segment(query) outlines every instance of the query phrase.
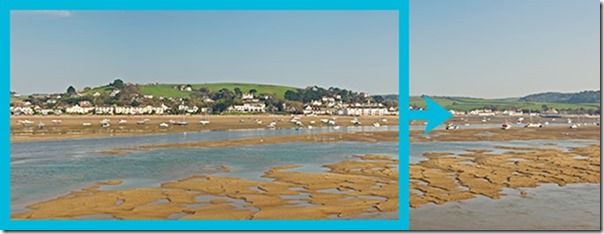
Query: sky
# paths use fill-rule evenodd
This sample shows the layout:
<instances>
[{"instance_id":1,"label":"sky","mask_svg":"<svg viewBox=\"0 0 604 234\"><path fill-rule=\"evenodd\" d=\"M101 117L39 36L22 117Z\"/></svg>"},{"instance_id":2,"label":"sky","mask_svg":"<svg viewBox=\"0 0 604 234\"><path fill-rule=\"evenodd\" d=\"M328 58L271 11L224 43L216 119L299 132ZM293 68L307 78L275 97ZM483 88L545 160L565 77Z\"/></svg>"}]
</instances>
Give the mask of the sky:
<instances>
[{"instance_id":1,"label":"sky","mask_svg":"<svg viewBox=\"0 0 604 234\"><path fill-rule=\"evenodd\" d=\"M332 86L377 94L398 94L398 12L392 11L96 11L12 11L11 16L11 89L21 94L64 92L70 84L79 89L107 84L118 77L127 82L138 83L190 83L235 82L277 84L301 87L316 85L327 88Z\"/></svg>"},{"instance_id":2,"label":"sky","mask_svg":"<svg viewBox=\"0 0 604 234\"><path fill-rule=\"evenodd\" d=\"M516 97L547 91L572 92L584 90L599 90L600 85L599 66L599 0L410 0L410 95L464 96L489 98Z\"/></svg>"}]
</instances>

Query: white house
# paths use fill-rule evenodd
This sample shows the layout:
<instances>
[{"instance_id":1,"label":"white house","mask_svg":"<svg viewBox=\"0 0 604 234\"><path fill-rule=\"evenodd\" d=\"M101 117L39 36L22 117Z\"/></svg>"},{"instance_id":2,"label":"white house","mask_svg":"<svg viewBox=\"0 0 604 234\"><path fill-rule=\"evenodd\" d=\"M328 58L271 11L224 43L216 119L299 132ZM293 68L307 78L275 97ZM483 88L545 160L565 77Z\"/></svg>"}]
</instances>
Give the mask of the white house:
<instances>
[{"instance_id":1,"label":"white house","mask_svg":"<svg viewBox=\"0 0 604 234\"><path fill-rule=\"evenodd\" d=\"M76 104L76 105L69 107L66 108L65 111L68 114L87 114L93 111L94 109L94 107L82 107Z\"/></svg>"},{"instance_id":2,"label":"white house","mask_svg":"<svg viewBox=\"0 0 604 234\"><path fill-rule=\"evenodd\" d=\"M253 103L249 102L247 102L240 105L234 105L228 108L229 111L240 112L246 113L265 112L266 110L266 105L263 103L257 102Z\"/></svg>"}]
</instances>

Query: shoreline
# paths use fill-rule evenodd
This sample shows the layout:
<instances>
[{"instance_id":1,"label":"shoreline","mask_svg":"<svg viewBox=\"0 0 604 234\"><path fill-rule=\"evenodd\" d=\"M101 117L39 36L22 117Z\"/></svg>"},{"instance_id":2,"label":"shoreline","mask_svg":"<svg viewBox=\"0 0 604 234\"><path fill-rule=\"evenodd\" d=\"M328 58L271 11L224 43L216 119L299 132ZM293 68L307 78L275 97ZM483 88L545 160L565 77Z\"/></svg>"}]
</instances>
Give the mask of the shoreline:
<instances>
[{"instance_id":1,"label":"shoreline","mask_svg":"<svg viewBox=\"0 0 604 234\"><path fill-rule=\"evenodd\" d=\"M11 123L10 127L11 133L10 137L11 143L71 139L90 139L110 137L156 135L189 132L232 130L267 129L270 122L275 122L275 129L296 128L296 124L290 121L291 116L287 115L211 115L205 116L201 115L183 116L185 115L137 116L106 116L86 115L82 116L63 115L59 116L10 116ZM343 127L354 126L352 116L299 116L298 120L303 124L303 128L310 126L317 128L329 126L321 121L323 119L331 120L335 118L337 125ZM395 126L399 124L398 116L363 116L356 118L362 123L358 126L369 127L378 122L381 126ZM110 120L110 127L102 128L99 122L104 119ZM187 121L187 125L179 126L170 123L170 121ZM32 121L31 126L24 126L18 122L26 120ZM159 123L168 123L168 127L161 128ZM37 125L41 122L45 125L40 130ZM82 123L88 123L92 126L83 126ZM204 125L199 121L210 121ZM144 124L136 123L147 119ZM62 121L59 123L52 123L53 120ZM120 120L126 121L120 125Z\"/></svg>"}]
</instances>

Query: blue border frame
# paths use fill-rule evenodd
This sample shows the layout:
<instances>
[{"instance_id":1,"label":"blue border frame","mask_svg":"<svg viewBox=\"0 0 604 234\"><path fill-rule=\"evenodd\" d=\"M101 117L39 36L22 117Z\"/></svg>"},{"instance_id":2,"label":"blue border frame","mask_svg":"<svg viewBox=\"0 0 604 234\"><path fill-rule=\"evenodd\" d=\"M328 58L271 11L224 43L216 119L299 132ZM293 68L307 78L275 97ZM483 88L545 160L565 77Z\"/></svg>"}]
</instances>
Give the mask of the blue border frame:
<instances>
[{"instance_id":1,"label":"blue border frame","mask_svg":"<svg viewBox=\"0 0 604 234\"><path fill-rule=\"evenodd\" d=\"M0 188L9 188L0 194L0 201L4 208L0 210L0 229L9 230L409 230L409 176L408 172L409 146L409 131L407 109L409 102L409 69L408 0L78 0L1 0L0 11L1 45L0 49L3 79L1 85L5 90L10 90L10 10L17 10L393 10L399 12L399 105L400 109L399 126L399 220L253 220L193 220L189 221L175 220L122 220L116 221L94 220L70 220L66 221L50 220L10 220L10 153L5 154L0 160L3 169L0 173ZM10 116L8 105L10 101L9 91L0 96L0 102L5 103L5 108L0 108L5 124L0 125L0 131L6 133L2 135L1 146L4 152L10 152Z\"/></svg>"}]
</instances>

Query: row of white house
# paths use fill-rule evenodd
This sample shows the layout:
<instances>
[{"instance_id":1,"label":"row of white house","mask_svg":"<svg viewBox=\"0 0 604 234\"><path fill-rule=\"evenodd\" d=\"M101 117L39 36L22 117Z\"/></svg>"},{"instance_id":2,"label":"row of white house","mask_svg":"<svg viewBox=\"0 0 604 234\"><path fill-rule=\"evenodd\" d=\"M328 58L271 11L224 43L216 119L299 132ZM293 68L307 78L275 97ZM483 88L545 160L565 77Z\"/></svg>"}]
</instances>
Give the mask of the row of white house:
<instances>
[{"instance_id":1,"label":"row of white house","mask_svg":"<svg viewBox=\"0 0 604 234\"><path fill-rule=\"evenodd\" d=\"M386 107L364 107L360 106L362 107L349 107L338 110L338 114L340 115L357 116L376 116L393 115L397 115L399 114L398 109L397 109L393 107L388 108Z\"/></svg>"},{"instance_id":2,"label":"row of white house","mask_svg":"<svg viewBox=\"0 0 604 234\"><path fill-rule=\"evenodd\" d=\"M264 102L262 102L258 99L252 94L248 93L246 93L242 95L243 104L237 105L233 105L227 108L227 111L233 112L252 113L262 113L266 112L266 106Z\"/></svg>"},{"instance_id":3,"label":"row of white house","mask_svg":"<svg viewBox=\"0 0 604 234\"><path fill-rule=\"evenodd\" d=\"M266 112L266 107L265 103L259 102L247 102L240 105L234 105L230 106L227 110L233 112L252 113L262 113Z\"/></svg>"},{"instance_id":4,"label":"row of white house","mask_svg":"<svg viewBox=\"0 0 604 234\"><path fill-rule=\"evenodd\" d=\"M87 114L91 113L98 114L116 114L129 115L152 114L163 114L170 108L162 104L162 105L158 107L149 106L141 107L130 107L118 106L96 107L82 107L76 104L76 105L69 107L65 108L65 113L70 114Z\"/></svg>"}]
</instances>

